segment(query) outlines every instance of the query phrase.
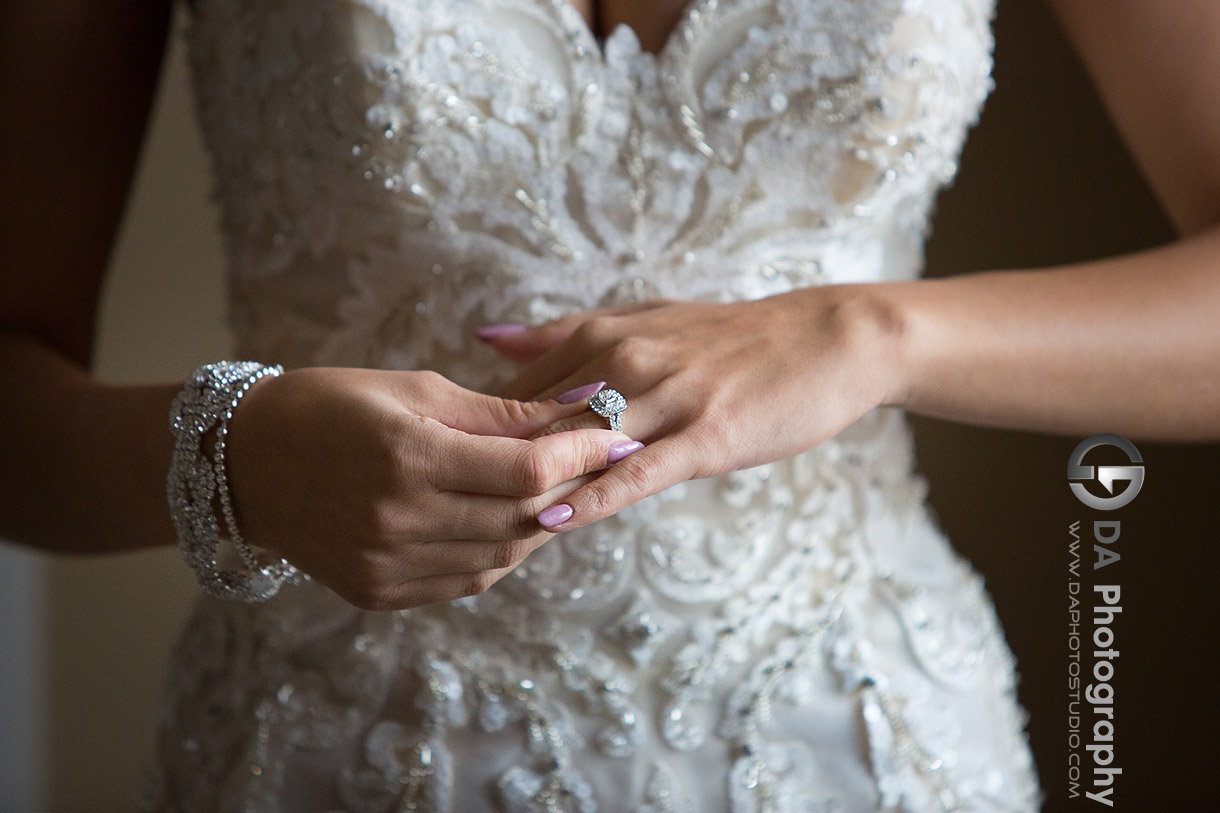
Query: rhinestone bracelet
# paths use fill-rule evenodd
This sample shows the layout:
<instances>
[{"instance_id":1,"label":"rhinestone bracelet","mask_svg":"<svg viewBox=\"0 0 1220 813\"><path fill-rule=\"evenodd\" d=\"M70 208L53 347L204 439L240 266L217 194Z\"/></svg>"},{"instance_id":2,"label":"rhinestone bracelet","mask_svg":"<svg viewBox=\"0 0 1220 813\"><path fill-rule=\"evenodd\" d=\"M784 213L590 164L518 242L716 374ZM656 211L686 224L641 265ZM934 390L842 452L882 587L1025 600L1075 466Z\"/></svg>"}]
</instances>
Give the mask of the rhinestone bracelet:
<instances>
[{"instance_id":1,"label":"rhinestone bracelet","mask_svg":"<svg viewBox=\"0 0 1220 813\"><path fill-rule=\"evenodd\" d=\"M263 602L276 594L284 583L299 584L309 578L282 558L265 564L259 561L259 554L244 542L238 530L224 462L229 422L238 404L253 384L264 377L282 375L282 366L268 367L251 361L237 362L222 361L198 367L191 375L170 409L170 423L174 438L173 456L167 479L167 498L180 549L206 592L217 597L252 602ZM222 569L218 557L222 529L215 515L217 505L228 537L240 560L231 569ZM205 451L206 438L214 431L211 459Z\"/></svg>"}]
</instances>

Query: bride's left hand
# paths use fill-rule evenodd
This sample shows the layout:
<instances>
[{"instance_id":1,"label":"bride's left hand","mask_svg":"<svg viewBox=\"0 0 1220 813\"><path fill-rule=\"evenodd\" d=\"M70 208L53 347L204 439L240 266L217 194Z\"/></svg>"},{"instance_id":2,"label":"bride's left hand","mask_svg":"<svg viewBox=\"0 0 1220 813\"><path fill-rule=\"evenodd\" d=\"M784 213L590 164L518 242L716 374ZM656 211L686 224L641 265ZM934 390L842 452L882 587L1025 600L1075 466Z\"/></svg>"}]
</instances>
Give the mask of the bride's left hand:
<instances>
[{"instance_id":1,"label":"bride's left hand","mask_svg":"<svg viewBox=\"0 0 1220 813\"><path fill-rule=\"evenodd\" d=\"M479 332L502 356L528 365L501 394L512 399L540 400L591 382L604 381L627 397L628 406L622 417L624 433L646 445L567 497L563 505L544 511L539 520L551 531L571 530L607 517L635 502L685 480L707 477L778 460L813 448L877 405L898 402L901 396L900 321L883 299L870 295L871 284L818 286L760 300L726 304L662 300L621 308L584 312L536 327L498 326ZM549 427L545 433L604 424L605 420L590 410Z\"/></svg>"}]
</instances>

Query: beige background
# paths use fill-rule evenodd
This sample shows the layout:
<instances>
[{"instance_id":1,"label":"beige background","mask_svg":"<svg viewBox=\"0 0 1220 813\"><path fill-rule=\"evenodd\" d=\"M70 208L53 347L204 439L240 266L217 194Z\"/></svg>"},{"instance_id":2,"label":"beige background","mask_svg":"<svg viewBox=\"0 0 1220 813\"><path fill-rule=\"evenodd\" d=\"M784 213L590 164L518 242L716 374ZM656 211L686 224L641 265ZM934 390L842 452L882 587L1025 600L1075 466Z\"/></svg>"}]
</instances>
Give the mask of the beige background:
<instances>
[{"instance_id":1,"label":"beige background","mask_svg":"<svg viewBox=\"0 0 1220 813\"><path fill-rule=\"evenodd\" d=\"M996 92L967 148L957 186L943 197L928 258L931 274L1054 264L1128 250L1170 239L1167 226L1134 172L1049 16L1035 3L1008 3L999 11ZM28 706L25 735L0 732L8 763L33 762L25 781L57 811L131 810L156 711L165 658L196 589L175 550L102 559L51 561L5 553L9 581L23 580L28 606L45 610L23 637L25 677L47 675L45 708L36 686L9 705ZM1140 444L1150 471L1138 518L1125 526L1126 615L1118 631L1121 642L1119 731L1126 774L1120 799L1131 809L1170 809L1191 799L1203 782L1203 765L1216 763L1215 703L1192 691L1208 673L1201 652L1210 648L1218 612L1201 597L1213 595L1215 521L1209 512L1220 472L1215 448ZM1024 673L1021 696L1033 715L1031 730L1051 809L1076 809L1064 797L1064 530L1076 509L1063 479L1067 454L1080 438L1054 438L919 422L921 461L933 484L933 500L946 530L986 574ZM128 218L115 254L104 309L96 369L107 379L129 381L177 379L198 363L225 355L229 341L222 326L221 257L178 39L174 41ZM37 643L41 635L49 643L40 660Z\"/></svg>"},{"instance_id":2,"label":"beige background","mask_svg":"<svg viewBox=\"0 0 1220 813\"><path fill-rule=\"evenodd\" d=\"M52 811L116 811L133 809L143 760L148 752L167 655L198 588L175 548L99 559L55 560L49 569L47 620L50 683L48 777ZM208 203L207 164L195 125L181 38L174 37L141 166L105 292L95 366L99 375L112 381L137 382L176 380L199 364L228 355L230 338L223 324L222 253L218 242L216 213Z\"/></svg>"}]
</instances>

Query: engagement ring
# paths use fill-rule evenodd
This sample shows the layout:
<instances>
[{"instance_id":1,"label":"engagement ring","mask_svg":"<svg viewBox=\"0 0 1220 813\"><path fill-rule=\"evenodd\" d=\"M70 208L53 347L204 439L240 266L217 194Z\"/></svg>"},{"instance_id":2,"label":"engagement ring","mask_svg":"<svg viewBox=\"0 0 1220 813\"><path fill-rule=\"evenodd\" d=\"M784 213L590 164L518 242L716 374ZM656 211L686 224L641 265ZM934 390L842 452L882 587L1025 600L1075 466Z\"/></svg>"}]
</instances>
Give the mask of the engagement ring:
<instances>
[{"instance_id":1,"label":"engagement ring","mask_svg":"<svg viewBox=\"0 0 1220 813\"><path fill-rule=\"evenodd\" d=\"M621 415L627 407L627 402L624 396L614 389L607 388L600 391L589 398L589 406L596 413L608 419L610 427L613 431L623 432L622 427Z\"/></svg>"}]
</instances>

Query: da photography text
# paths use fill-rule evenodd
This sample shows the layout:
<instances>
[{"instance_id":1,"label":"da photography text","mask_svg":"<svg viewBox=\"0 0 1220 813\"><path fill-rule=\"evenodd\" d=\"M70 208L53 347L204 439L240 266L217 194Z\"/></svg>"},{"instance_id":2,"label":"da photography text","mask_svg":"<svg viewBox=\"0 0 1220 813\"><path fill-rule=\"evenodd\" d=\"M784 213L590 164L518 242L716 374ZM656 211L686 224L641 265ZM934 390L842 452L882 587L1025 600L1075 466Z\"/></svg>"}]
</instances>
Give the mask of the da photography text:
<instances>
[{"instance_id":1,"label":"da photography text","mask_svg":"<svg viewBox=\"0 0 1220 813\"><path fill-rule=\"evenodd\" d=\"M1113 808L1118 780L1123 771L1117 762L1114 679L1120 654L1116 629L1122 610L1121 566L1121 511L1134 500L1143 483L1144 465L1136 446L1122 436L1106 433L1088 437L1072 451L1067 468L1071 491L1090 512L1068 525L1068 676L1068 798L1084 798ZM1121 454L1126 461L1118 465L1089 464L1084 461L1094 449L1100 450L1090 458L1095 461Z\"/></svg>"}]
</instances>

